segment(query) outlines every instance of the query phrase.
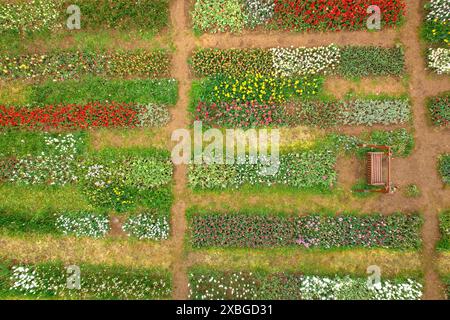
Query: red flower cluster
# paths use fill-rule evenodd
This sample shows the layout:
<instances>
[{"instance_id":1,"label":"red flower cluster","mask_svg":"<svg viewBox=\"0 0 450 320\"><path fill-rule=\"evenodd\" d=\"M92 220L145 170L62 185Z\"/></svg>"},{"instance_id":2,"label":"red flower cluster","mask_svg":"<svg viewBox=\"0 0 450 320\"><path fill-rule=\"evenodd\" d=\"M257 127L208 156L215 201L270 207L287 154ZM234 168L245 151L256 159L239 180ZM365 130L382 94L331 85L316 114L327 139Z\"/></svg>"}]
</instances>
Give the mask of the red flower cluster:
<instances>
[{"instance_id":1,"label":"red flower cluster","mask_svg":"<svg viewBox=\"0 0 450 320\"><path fill-rule=\"evenodd\" d=\"M83 129L91 127L133 127L139 124L138 114L141 112L141 107L133 104L119 103L112 102L107 104L97 102L84 105L78 105L74 104L66 105L51 105L40 107L29 108L29 107L0 106L0 127L18 127L32 129L41 129L45 130L52 129Z\"/></svg>"},{"instance_id":2,"label":"red flower cluster","mask_svg":"<svg viewBox=\"0 0 450 320\"><path fill-rule=\"evenodd\" d=\"M235 102L231 103L207 104L201 101L197 106L195 112L195 121L202 121L204 126L208 126L213 127L218 126L223 127L236 128L264 127L274 125L282 125L285 121L284 108L273 104L261 104L254 102L249 102L239 103Z\"/></svg>"},{"instance_id":3,"label":"red flower cluster","mask_svg":"<svg viewBox=\"0 0 450 320\"><path fill-rule=\"evenodd\" d=\"M273 22L281 28L286 29L303 30L318 30L322 31L329 30L356 30L365 28L367 19L371 14L367 12L368 7L374 5L379 7L381 11L383 25L388 26L394 26L400 21L404 14L406 4L404 0L275 0L275 13Z\"/></svg>"}]
</instances>

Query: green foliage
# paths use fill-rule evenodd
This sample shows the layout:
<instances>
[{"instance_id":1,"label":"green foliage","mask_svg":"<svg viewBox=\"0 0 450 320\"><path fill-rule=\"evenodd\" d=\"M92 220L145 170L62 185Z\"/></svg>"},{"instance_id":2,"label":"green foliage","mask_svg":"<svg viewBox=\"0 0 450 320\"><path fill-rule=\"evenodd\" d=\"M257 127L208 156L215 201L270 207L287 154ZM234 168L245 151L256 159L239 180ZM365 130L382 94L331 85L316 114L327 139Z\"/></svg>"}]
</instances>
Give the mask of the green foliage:
<instances>
[{"instance_id":1,"label":"green foliage","mask_svg":"<svg viewBox=\"0 0 450 320\"><path fill-rule=\"evenodd\" d=\"M87 236L90 237L104 237L109 230L109 218L107 214L87 211L70 211L54 212L49 210L45 210L37 212L9 211L2 209L0 212L0 230L5 233L19 236L31 233L40 234L65 235L71 235L79 237Z\"/></svg>"},{"instance_id":2,"label":"green foliage","mask_svg":"<svg viewBox=\"0 0 450 320\"><path fill-rule=\"evenodd\" d=\"M438 248L444 250L450 250L450 211L446 211L441 214L439 218L440 223L440 227L441 239L439 243Z\"/></svg>"},{"instance_id":3,"label":"green foliage","mask_svg":"<svg viewBox=\"0 0 450 320\"><path fill-rule=\"evenodd\" d=\"M450 3L446 0L431 0L425 4L425 8L427 15L426 20L422 28L422 35L425 40L429 42L437 44L450 46L450 26L449 22L450 18Z\"/></svg>"},{"instance_id":4,"label":"green foliage","mask_svg":"<svg viewBox=\"0 0 450 320\"><path fill-rule=\"evenodd\" d=\"M261 103L270 102L279 103L297 97L308 97L316 95L321 91L323 83L323 79L319 77L280 78L258 74L255 75L249 74L242 78L234 78L230 76L218 75L205 79L201 83L200 92L194 98L194 103L200 101L208 103L256 101Z\"/></svg>"},{"instance_id":5,"label":"green foliage","mask_svg":"<svg viewBox=\"0 0 450 320\"><path fill-rule=\"evenodd\" d=\"M168 26L169 14L169 0L76 0L72 1L50 0L35 0L33 1L23 1L8 3L0 3L0 11L3 15L0 16L0 33L26 34L35 33L41 33L47 31L53 32L64 27L68 16L66 11L70 4L79 6L82 15L81 22L82 29L124 29L128 30L132 29L156 33Z\"/></svg>"},{"instance_id":6,"label":"green foliage","mask_svg":"<svg viewBox=\"0 0 450 320\"><path fill-rule=\"evenodd\" d=\"M44 133L43 136L45 147L38 155L27 155L22 157L16 158L14 156L9 159L11 165L6 166L6 172L4 168L0 168L2 173L0 174L5 180L19 184L29 185L36 184L43 184L59 186L63 186L75 182L78 178L76 174L77 161L80 154L84 149L84 139L83 135L69 134L50 134ZM21 143L29 143L22 140Z\"/></svg>"},{"instance_id":7,"label":"green foliage","mask_svg":"<svg viewBox=\"0 0 450 320\"><path fill-rule=\"evenodd\" d=\"M170 72L170 56L167 51L163 50L146 51L142 50L106 52L94 51L86 51L72 51L52 52L45 54L33 54L16 56L0 55L0 77L7 80L18 79L41 80L51 79L57 81L79 78L88 74L105 76L110 77L136 77L161 78L169 76Z\"/></svg>"},{"instance_id":8,"label":"green foliage","mask_svg":"<svg viewBox=\"0 0 450 320\"><path fill-rule=\"evenodd\" d=\"M406 187L405 194L408 198L417 198L421 196L421 192L418 186L414 184L411 184Z\"/></svg>"},{"instance_id":9,"label":"green foliage","mask_svg":"<svg viewBox=\"0 0 450 320\"><path fill-rule=\"evenodd\" d=\"M0 181L13 183L17 185L38 186L36 185L59 186L74 185L78 186L81 193L85 195L90 204L97 207L122 211L139 206L143 206L163 212L169 212L173 200L171 185L173 168L168 151L153 149L106 149L94 154L85 154L85 133L63 134L35 133L24 133L14 131L0 134L0 145L5 144L4 152L0 157ZM32 146L28 144L35 141Z\"/></svg>"},{"instance_id":10,"label":"green foliage","mask_svg":"<svg viewBox=\"0 0 450 320\"><path fill-rule=\"evenodd\" d=\"M444 45L449 45L450 37L450 24L446 21L430 20L432 21L426 21L423 26L422 34L426 41L433 43Z\"/></svg>"},{"instance_id":11,"label":"green foliage","mask_svg":"<svg viewBox=\"0 0 450 320\"><path fill-rule=\"evenodd\" d=\"M439 164L439 171L442 177L444 183L448 185L450 184L450 154L445 154L440 157Z\"/></svg>"},{"instance_id":12,"label":"green foliage","mask_svg":"<svg viewBox=\"0 0 450 320\"><path fill-rule=\"evenodd\" d=\"M371 197L375 195L376 194L370 191L372 190L379 190L379 187L373 186L368 184L366 180L367 179L359 179L357 183L353 185L351 189L353 195L359 198L367 198Z\"/></svg>"},{"instance_id":13,"label":"green foliage","mask_svg":"<svg viewBox=\"0 0 450 320\"><path fill-rule=\"evenodd\" d=\"M97 213L82 211L66 212L57 214L56 225L58 232L64 235L72 235L78 237L89 237L100 238L106 236L110 229L109 220L109 216L104 213Z\"/></svg>"},{"instance_id":14,"label":"green foliage","mask_svg":"<svg viewBox=\"0 0 450 320\"><path fill-rule=\"evenodd\" d=\"M126 300L159 299L167 299L171 297L172 283L170 274L166 270L157 268L153 269L132 269L119 266L111 266L80 264L81 278L80 289L67 289L67 268L61 263L52 262L33 265L3 265L6 275L2 277L3 282L1 294L16 297L72 299L119 299Z\"/></svg>"},{"instance_id":15,"label":"green foliage","mask_svg":"<svg viewBox=\"0 0 450 320\"><path fill-rule=\"evenodd\" d=\"M52 30L58 25L58 21L61 13L60 13L57 2L53 0L36 0L34 1L13 1L15 2L4 1L0 2L0 34L9 33L15 34L17 36L18 33L28 33Z\"/></svg>"},{"instance_id":16,"label":"green foliage","mask_svg":"<svg viewBox=\"0 0 450 320\"><path fill-rule=\"evenodd\" d=\"M391 75L398 76L404 74L404 53L402 48L398 47L387 48L374 46L363 47L359 46L351 46L339 47L334 45L319 47L282 48L260 49L197 49L193 54L190 61L191 67L197 77L213 76L223 74L235 77L242 77L251 74L294 76L336 73L351 78L357 78L371 76L386 76Z\"/></svg>"},{"instance_id":17,"label":"green foliage","mask_svg":"<svg viewBox=\"0 0 450 320\"><path fill-rule=\"evenodd\" d=\"M224 31L239 32L244 28L244 13L242 9L242 4L240 0L197 0L191 13L194 29L197 32L226 32Z\"/></svg>"},{"instance_id":18,"label":"green foliage","mask_svg":"<svg viewBox=\"0 0 450 320\"><path fill-rule=\"evenodd\" d=\"M386 125L403 123L408 122L411 118L411 110L409 102L407 99L393 99L385 98L383 99L361 99L345 102L344 101L342 109L338 117L342 117L342 123L345 125L368 125L381 124Z\"/></svg>"},{"instance_id":19,"label":"green foliage","mask_svg":"<svg viewBox=\"0 0 450 320\"><path fill-rule=\"evenodd\" d=\"M82 0L68 1L66 0L61 8L67 8L70 4L79 5L82 15L82 21L81 19L82 28L95 29L105 29L103 28L131 30L134 29L148 31L156 33L169 25L169 0Z\"/></svg>"},{"instance_id":20,"label":"green foliage","mask_svg":"<svg viewBox=\"0 0 450 320\"><path fill-rule=\"evenodd\" d=\"M306 275L299 273L269 273L261 271L219 271L202 268L190 269L189 277L190 289L190 298L196 300L263 300L267 299L280 300L406 300L420 300L423 287L420 282L414 279L383 279L380 288L369 288L366 277L359 278L350 276L328 276Z\"/></svg>"},{"instance_id":21,"label":"green foliage","mask_svg":"<svg viewBox=\"0 0 450 320\"><path fill-rule=\"evenodd\" d=\"M366 47L346 46L341 51L341 62L338 67L337 73L349 78L358 78L372 76L400 76L404 74L405 68L405 61L403 49L400 47L391 48L373 47Z\"/></svg>"},{"instance_id":22,"label":"green foliage","mask_svg":"<svg viewBox=\"0 0 450 320\"><path fill-rule=\"evenodd\" d=\"M169 217L168 213L164 214L154 212L146 212L138 214L132 215L127 219L123 225L123 230L130 236L142 240L164 240L168 239L170 230Z\"/></svg>"},{"instance_id":23,"label":"green foliage","mask_svg":"<svg viewBox=\"0 0 450 320\"><path fill-rule=\"evenodd\" d=\"M88 202L86 198L79 191L77 187L73 185L68 185L63 187L59 187L44 185L22 185L6 183L0 183L0 201L2 210L6 212L16 212L37 213L45 211L57 212L64 211L87 210L94 210Z\"/></svg>"},{"instance_id":24,"label":"green foliage","mask_svg":"<svg viewBox=\"0 0 450 320\"><path fill-rule=\"evenodd\" d=\"M337 175L335 169L336 156L334 152L327 150L306 150L293 153L280 154L279 161L271 164L276 167L279 162L278 171L274 174L270 174L269 166L270 160L262 158L252 158L248 156L244 159L237 160L241 163L229 164L191 165L188 174L189 184L192 189L219 189L238 188L244 185L259 186L283 185L298 189L311 189L315 188L329 190L335 184Z\"/></svg>"},{"instance_id":25,"label":"green foliage","mask_svg":"<svg viewBox=\"0 0 450 320\"><path fill-rule=\"evenodd\" d=\"M321 215L291 216L287 215L283 216L270 214L264 215L252 212L247 213L206 213L196 214L191 217L192 243L194 247L265 247L298 246L302 248L320 248L327 249L345 247L378 247L396 249L416 249L420 247L421 241L420 231L422 224L422 219L418 214L411 215L395 214L388 216L378 214L370 215L353 215L343 214L335 216Z\"/></svg>"},{"instance_id":26,"label":"green foliage","mask_svg":"<svg viewBox=\"0 0 450 320\"><path fill-rule=\"evenodd\" d=\"M165 211L170 205L172 198L169 186L171 182L173 170L172 164L166 152L160 152L156 150L138 150L116 151L107 149L100 153L92 155L83 162L80 176L81 180L82 191L93 205L105 208L111 208L117 211L125 211L136 206L145 205L151 208L157 209Z\"/></svg>"},{"instance_id":27,"label":"green foliage","mask_svg":"<svg viewBox=\"0 0 450 320\"><path fill-rule=\"evenodd\" d=\"M32 86L32 90L27 99L29 104L42 105L65 103L85 103L95 101L111 101L133 103L154 103L168 105L175 105L178 98L178 85L176 81L171 79L154 79L116 80L107 80L102 78L88 77L79 81L71 80L57 83L50 81L40 85Z\"/></svg>"},{"instance_id":28,"label":"green foliage","mask_svg":"<svg viewBox=\"0 0 450 320\"><path fill-rule=\"evenodd\" d=\"M195 50L190 61L191 67L197 77L202 77L213 76L218 74L222 74L241 77L251 73L255 74L258 73L265 75L271 75L275 73L275 69L273 65L273 55L269 50L263 49L231 49L203 48Z\"/></svg>"},{"instance_id":29,"label":"green foliage","mask_svg":"<svg viewBox=\"0 0 450 320\"><path fill-rule=\"evenodd\" d=\"M30 132L26 131L2 131L0 134L0 158L18 158L30 155L31 156L36 156L48 151L48 146L46 143L46 138L56 138L60 135L56 133ZM76 142L76 148L79 154L83 153L85 150L87 136L85 132L74 132L73 135Z\"/></svg>"},{"instance_id":30,"label":"green foliage","mask_svg":"<svg viewBox=\"0 0 450 320\"><path fill-rule=\"evenodd\" d=\"M412 152L415 144L413 135L404 128L396 130L390 131L372 131L370 138L370 142L371 144L391 146L394 156L401 157L405 157L409 156Z\"/></svg>"},{"instance_id":31,"label":"green foliage","mask_svg":"<svg viewBox=\"0 0 450 320\"><path fill-rule=\"evenodd\" d=\"M13 212L2 209L0 212L0 230L4 232L17 235L18 234L27 234L31 233L48 234L57 234L56 221L56 217L53 213L46 211L33 214L22 212Z\"/></svg>"},{"instance_id":32,"label":"green foliage","mask_svg":"<svg viewBox=\"0 0 450 320\"><path fill-rule=\"evenodd\" d=\"M439 97L434 97L428 100L428 107L431 117L433 124L437 126L450 127L450 94L446 94Z\"/></svg>"}]
</instances>

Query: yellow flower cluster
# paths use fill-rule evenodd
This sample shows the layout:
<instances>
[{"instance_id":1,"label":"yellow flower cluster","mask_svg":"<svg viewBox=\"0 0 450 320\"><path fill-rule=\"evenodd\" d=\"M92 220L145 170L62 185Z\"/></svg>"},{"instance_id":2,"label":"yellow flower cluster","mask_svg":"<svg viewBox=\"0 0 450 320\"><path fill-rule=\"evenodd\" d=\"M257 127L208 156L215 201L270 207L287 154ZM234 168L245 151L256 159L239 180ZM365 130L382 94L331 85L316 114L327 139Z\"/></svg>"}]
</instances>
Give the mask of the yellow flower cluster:
<instances>
[{"instance_id":1,"label":"yellow flower cluster","mask_svg":"<svg viewBox=\"0 0 450 320\"><path fill-rule=\"evenodd\" d=\"M284 102L292 96L301 96L306 93L315 95L319 90L319 81L315 78L310 78L306 77L297 79L283 78L272 76L268 76L259 73L252 75L248 75L241 79L235 78L228 76L217 83L214 87L214 100L219 101L228 101L232 100L240 102L248 101L271 102Z\"/></svg>"}]
</instances>

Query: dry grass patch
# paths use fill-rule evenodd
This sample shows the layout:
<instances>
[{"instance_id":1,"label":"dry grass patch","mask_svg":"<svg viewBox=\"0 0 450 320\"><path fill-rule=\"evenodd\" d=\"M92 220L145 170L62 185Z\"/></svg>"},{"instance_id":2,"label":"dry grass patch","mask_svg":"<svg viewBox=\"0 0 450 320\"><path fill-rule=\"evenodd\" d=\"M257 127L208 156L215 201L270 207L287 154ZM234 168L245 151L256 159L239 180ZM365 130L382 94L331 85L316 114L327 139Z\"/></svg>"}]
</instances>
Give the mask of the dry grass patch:
<instances>
[{"instance_id":1,"label":"dry grass patch","mask_svg":"<svg viewBox=\"0 0 450 320\"><path fill-rule=\"evenodd\" d=\"M282 271L294 271L315 274L341 274L345 275L349 274L365 276L368 265L378 265L382 270L382 275L388 276L409 275L420 275L422 266L419 253L400 251L390 251L381 249L369 250L343 250L326 252L317 250L279 249L260 250L236 249L228 250L211 249L192 252L189 257L190 262L194 265L200 265L218 269L223 269L226 265L226 269L233 270L262 269L272 272Z\"/></svg>"},{"instance_id":2,"label":"dry grass patch","mask_svg":"<svg viewBox=\"0 0 450 320\"><path fill-rule=\"evenodd\" d=\"M447 276L450 275L450 251L443 251L438 254L438 266L440 274Z\"/></svg>"},{"instance_id":3,"label":"dry grass patch","mask_svg":"<svg viewBox=\"0 0 450 320\"><path fill-rule=\"evenodd\" d=\"M339 77L326 77L324 85L324 91L334 96L339 99L343 99L349 92L362 96L374 94L382 94L396 96L402 95L407 93L407 87L406 82L394 77L377 77L363 78L356 81L346 79Z\"/></svg>"},{"instance_id":4,"label":"dry grass patch","mask_svg":"<svg viewBox=\"0 0 450 320\"><path fill-rule=\"evenodd\" d=\"M168 144L168 139L170 139L170 135L167 129L158 129L141 128L137 129L103 129L90 131L89 138L89 143L92 149L99 150L106 148L132 148L130 147L147 148L151 147L160 148L166 148Z\"/></svg>"},{"instance_id":5,"label":"dry grass patch","mask_svg":"<svg viewBox=\"0 0 450 320\"><path fill-rule=\"evenodd\" d=\"M1 236L0 241L1 252L0 257L6 259L13 260L17 260L23 263L35 263L49 261L61 261L65 263L83 263L96 264L117 265L135 267L158 267L169 268L172 263L172 250L167 242L158 243L154 242L125 240L121 239L109 239L103 240L84 238L62 237L28 235L19 237Z\"/></svg>"},{"instance_id":6,"label":"dry grass patch","mask_svg":"<svg viewBox=\"0 0 450 320\"><path fill-rule=\"evenodd\" d=\"M189 195L191 203L201 208L205 208L209 210L242 210L250 207L269 208L274 212L286 212L290 213L332 211L332 212L355 211L359 210L364 207L364 199L357 198L352 195L350 190L336 189L329 193L320 195L305 191L281 190L274 190L269 188L262 188L257 192L254 190L244 188L220 193L212 191L204 191L194 192Z\"/></svg>"},{"instance_id":7,"label":"dry grass patch","mask_svg":"<svg viewBox=\"0 0 450 320\"><path fill-rule=\"evenodd\" d=\"M0 80L0 104L9 105L23 105L27 103L28 97L31 88L24 83L19 81L14 81L6 82Z\"/></svg>"}]
</instances>

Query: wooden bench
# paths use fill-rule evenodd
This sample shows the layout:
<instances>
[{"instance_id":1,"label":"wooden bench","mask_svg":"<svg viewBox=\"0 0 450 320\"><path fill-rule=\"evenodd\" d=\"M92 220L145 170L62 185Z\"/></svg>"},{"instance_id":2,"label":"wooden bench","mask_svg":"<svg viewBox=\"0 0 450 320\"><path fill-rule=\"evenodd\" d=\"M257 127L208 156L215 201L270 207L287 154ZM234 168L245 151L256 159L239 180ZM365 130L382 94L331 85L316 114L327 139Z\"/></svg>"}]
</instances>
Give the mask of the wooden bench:
<instances>
[{"instance_id":1,"label":"wooden bench","mask_svg":"<svg viewBox=\"0 0 450 320\"><path fill-rule=\"evenodd\" d=\"M383 176L383 158L385 154L382 152L369 152L367 155L367 180L369 185L378 186L384 186L385 184Z\"/></svg>"},{"instance_id":2,"label":"wooden bench","mask_svg":"<svg viewBox=\"0 0 450 320\"><path fill-rule=\"evenodd\" d=\"M366 171L368 185L372 186L381 187L373 189L363 190L365 192L372 192L393 193L396 189L392 187L391 174L391 167L392 151L391 147L387 146L370 145L364 144L360 147L374 149L379 151L375 152L375 151L367 153L367 173ZM386 164L387 170L385 170L385 164Z\"/></svg>"}]
</instances>

